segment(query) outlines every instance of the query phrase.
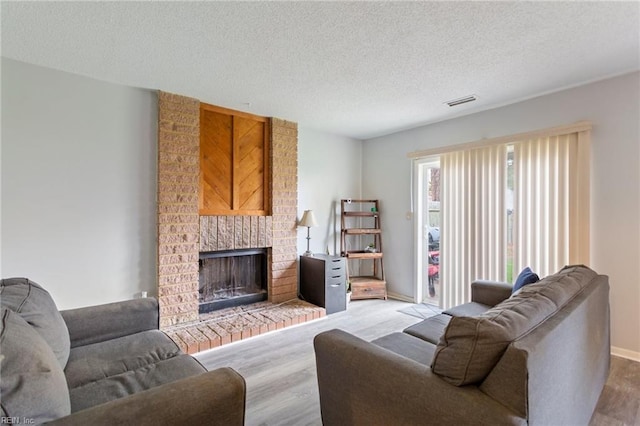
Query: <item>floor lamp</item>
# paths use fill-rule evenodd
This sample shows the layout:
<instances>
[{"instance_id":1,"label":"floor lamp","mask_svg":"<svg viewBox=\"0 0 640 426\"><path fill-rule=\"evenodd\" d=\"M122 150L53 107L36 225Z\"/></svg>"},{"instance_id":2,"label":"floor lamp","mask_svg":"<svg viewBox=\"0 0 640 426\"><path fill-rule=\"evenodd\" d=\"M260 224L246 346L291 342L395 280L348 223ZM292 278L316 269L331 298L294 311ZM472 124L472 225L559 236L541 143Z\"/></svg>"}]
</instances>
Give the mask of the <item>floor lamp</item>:
<instances>
[{"instance_id":1,"label":"floor lamp","mask_svg":"<svg viewBox=\"0 0 640 426\"><path fill-rule=\"evenodd\" d=\"M318 226L314 215L312 210L305 210L302 218L300 222L299 221L299 226L307 227L307 249L303 256L313 256L312 252L311 252L309 247L310 237L310 227Z\"/></svg>"}]
</instances>

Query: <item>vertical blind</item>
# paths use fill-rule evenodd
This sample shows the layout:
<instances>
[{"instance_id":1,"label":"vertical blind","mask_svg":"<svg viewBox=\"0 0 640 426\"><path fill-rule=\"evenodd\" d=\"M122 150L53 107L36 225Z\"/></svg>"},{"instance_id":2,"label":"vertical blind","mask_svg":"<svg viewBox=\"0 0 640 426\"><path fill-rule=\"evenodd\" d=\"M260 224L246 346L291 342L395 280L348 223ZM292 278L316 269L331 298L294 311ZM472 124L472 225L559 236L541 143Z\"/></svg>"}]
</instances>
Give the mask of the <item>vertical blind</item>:
<instances>
[{"instance_id":1,"label":"vertical blind","mask_svg":"<svg viewBox=\"0 0 640 426\"><path fill-rule=\"evenodd\" d=\"M587 132L582 132L563 135L540 138L514 144L514 252L513 269L515 274L528 265L542 277L556 272L566 264L589 263L589 186L588 169L589 165Z\"/></svg>"},{"instance_id":2,"label":"vertical blind","mask_svg":"<svg viewBox=\"0 0 640 426\"><path fill-rule=\"evenodd\" d=\"M470 150L447 153L441 156L442 207L440 273L441 281L446 284L442 286L442 305L446 308L470 301L470 281L479 278L502 280L506 279L506 214L505 200L506 186L506 144Z\"/></svg>"},{"instance_id":3,"label":"vertical blind","mask_svg":"<svg viewBox=\"0 0 640 426\"><path fill-rule=\"evenodd\" d=\"M441 180L441 238L440 275L442 284L442 305L444 309L470 301L470 283L476 279L506 280L507 262L507 208L505 200L507 189L507 146L513 145L514 162L513 167L514 188L513 219L513 278L525 267L529 266L542 277L557 272L564 264L589 263L589 129L566 134L538 137L526 140L482 146L440 154Z\"/></svg>"}]
</instances>

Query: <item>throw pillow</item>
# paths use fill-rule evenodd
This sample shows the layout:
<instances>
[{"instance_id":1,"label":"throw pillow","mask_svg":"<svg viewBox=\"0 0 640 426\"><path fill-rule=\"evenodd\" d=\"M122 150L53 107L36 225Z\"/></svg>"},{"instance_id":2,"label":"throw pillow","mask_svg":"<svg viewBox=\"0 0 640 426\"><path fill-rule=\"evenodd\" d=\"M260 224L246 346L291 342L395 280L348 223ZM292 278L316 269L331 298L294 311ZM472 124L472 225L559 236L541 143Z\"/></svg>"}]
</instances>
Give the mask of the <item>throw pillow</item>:
<instances>
[{"instance_id":1,"label":"throw pillow","mask_svg":"<svg viewBox=\"0 0 640 426\"><path fill-rule=\"evenodd\" d=\"M65 322L50 294L39 285L26 278L10 278L0 280L0 306L11 310L17 313L35 329L50 346L59 362L61 367L65 367L68 360L70 349L70 339L68 330Z\"/></svg>"},{"instance_id":2,"label":"throw pillow","mask_svg":"<svg viewBox=\"0 0 640 426\"><path fill-rule=\"evenodd\" d=\"M2 308L0 312L0 353L2 376L0 384L0 393L2 397L0 412L2 418L16 417L20 419L26 419L33 424L39 424L59 418L70 414L70 399L65 376L61 366L49 345L45 341L22 317L10 309Z\"/></svg>"},{"instance_id":3,"label":"throw pillow","mask_svg":"<svg viewBox=\"0 0 640 426\"><path fill-rule=\"evenodd\" d=\"M540 280L539 276L532 271L530 267L525 267L520 273L517 278L515 282L512 290L512 294L516 292L526 285L538 282Z\"/></svg>"}]
</instances>

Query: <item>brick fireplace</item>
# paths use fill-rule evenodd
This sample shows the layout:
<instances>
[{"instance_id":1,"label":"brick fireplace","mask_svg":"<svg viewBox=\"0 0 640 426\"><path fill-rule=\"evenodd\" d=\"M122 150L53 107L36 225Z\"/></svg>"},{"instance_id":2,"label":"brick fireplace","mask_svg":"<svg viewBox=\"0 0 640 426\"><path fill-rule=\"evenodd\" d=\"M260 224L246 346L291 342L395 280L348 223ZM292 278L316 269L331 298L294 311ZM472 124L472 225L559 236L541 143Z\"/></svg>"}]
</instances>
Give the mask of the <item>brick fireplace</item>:
<instances>
[{"instance_id":1,"label":"brick fireplace","mask_svg":"<svg viewBox=\"0 0 640 426\"><path fill-rule=\"evenodd\" d=\"M199 128L200 106L199 100L159 91L158 164L158 296L160 307L160 324L163 328L198 320L198 261L200 252L255 248L267 248L267 283L268 301L278 303L297 298L297 123L271 118L271 185L270 192L272 203L271 216L199 216L198 209L199 183Z\"/></svg>"}]
</instances>

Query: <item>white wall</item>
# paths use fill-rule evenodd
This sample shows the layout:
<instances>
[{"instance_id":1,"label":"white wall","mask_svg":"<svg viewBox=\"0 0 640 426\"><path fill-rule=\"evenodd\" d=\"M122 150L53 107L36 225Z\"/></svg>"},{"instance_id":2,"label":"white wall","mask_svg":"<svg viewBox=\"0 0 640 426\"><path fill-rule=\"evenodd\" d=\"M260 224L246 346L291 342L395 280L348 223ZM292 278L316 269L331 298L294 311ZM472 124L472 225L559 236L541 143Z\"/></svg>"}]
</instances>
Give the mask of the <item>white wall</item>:
<instances>
[{"instance_id":1,"label":"white wall","mask_svg":"<svg viewBox=\"0 0 640 426\"><path fill-rule=\"evenodd\" d=\"M320 132L300 126L298 133L298 212L298 219L301 219L304 210L313 210L319 226L310 229L310 250L315 253L326 253L327 247L331 255L340 254L340 200L344 198L356 198L360 196L362 141L354 139ZM307 228L300 227L298 231L298 252L302 255L306 250L306 240Z\"/></svg>"},{"instance_id":2,"label":"white wall","mask_svg":"<svg viewBox=\"0 0 640 426\"><path fill-rule=\"evenodd\" d=\"M413 297L413 224L404 217L409 208L410 162L405 155L413 151L513 134L586 120L593 121L592 141L591 244L591 266L600 273L610 275L611 294L612 345L621 353L640 358L640 224L640 73L635 73L540 97L515 104L366 141L363 145L363 196L382 199L385 213L385 270L391 292Z\"/></svg>"},{"instance_id":3,"label":"white wall","mask_svg":"<svg viewBox=\"0 0 640 426\"><path fill-rule=\"evenodd\" d=\"M27 276L48 289L61 309L133 298L140 291L156 292L156 176L157 96L154 92L112 84L2 58L2 98L1 219L2 277Z\"/></svg>"}]
</instances>

